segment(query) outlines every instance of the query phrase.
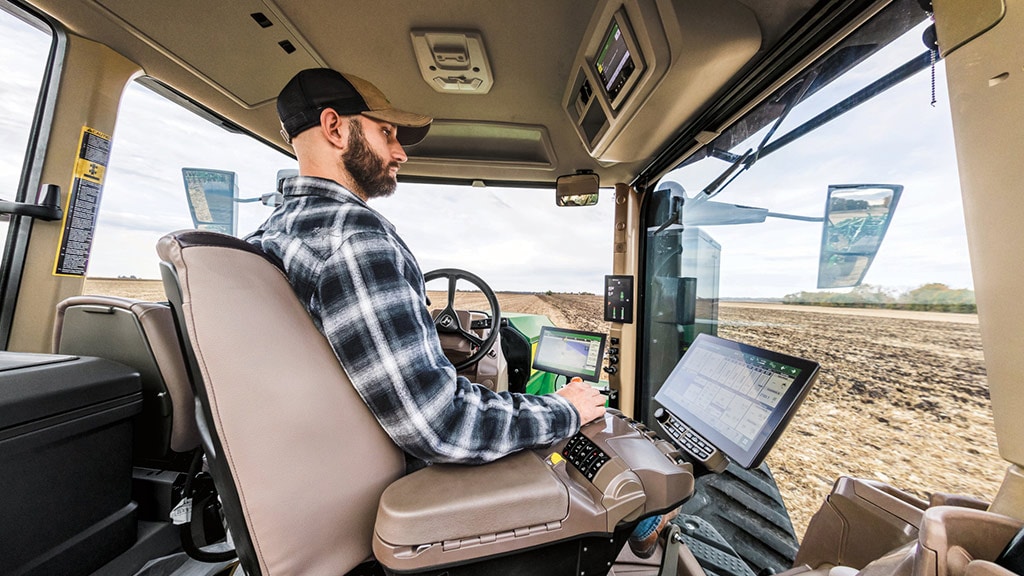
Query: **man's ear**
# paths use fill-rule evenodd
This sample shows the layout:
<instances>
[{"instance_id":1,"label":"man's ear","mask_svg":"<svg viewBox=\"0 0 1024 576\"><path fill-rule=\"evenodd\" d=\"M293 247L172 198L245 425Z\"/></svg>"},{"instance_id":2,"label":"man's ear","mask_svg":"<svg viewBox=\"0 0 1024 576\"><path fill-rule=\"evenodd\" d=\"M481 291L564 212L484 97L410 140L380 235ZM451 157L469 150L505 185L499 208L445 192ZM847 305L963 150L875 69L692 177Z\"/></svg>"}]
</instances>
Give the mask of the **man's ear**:
<instances>
[{"instance_id":1,"label":"man's ear","mask_svg":"<svg viewBox=\"0 0 1024 576\"><path fill-rule=\"evenodd\" d=\"M337 148L344 151L347 146L348 138L348 122L332 108L325 108L320 115L320 129L325 139Z\"/></svg>"}]
</instances>

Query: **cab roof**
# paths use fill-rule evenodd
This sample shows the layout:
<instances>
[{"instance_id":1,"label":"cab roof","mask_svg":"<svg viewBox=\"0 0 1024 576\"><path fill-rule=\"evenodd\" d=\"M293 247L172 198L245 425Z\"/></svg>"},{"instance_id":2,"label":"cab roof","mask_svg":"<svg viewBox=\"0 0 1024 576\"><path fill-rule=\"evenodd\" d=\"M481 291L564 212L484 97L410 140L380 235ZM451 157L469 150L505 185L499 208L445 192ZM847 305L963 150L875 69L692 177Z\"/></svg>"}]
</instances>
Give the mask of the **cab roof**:
<instances>
[{"instance_id":1,"label":"cab roof","mask_svg":"<svg viewBox=\"0 0 1024 576\"><path fill-rule=\"evenodd\" d=\"M828 37L857 18L865 18L875 3L798 0L602 0L487 2L464 0L409 2L402 0L248 0L141 2L133 0L29 0L75 35L102 42L139 65L151 86L214 113L229 127L244 130L287 152L274 106L277 93L294 73L308 67L327 66L367 79L382 89L396 107L429 115L436 121L424 142L407 150L410 159L401 172L404 180L438 180L498 184L550 184L560 175L588 169L600 174L603 186L658 175L723 131L724 126L798 65L800 56L825 48ZM597 68L615 23L624 30L634 69L622 96L614 96L604 89ZM472 84L475 67L490 71L486 94L452 88L452 81L427 81L434 74ZM467 70L456 68L462 55L472 60Z\"/></svg>"}]
</instances>

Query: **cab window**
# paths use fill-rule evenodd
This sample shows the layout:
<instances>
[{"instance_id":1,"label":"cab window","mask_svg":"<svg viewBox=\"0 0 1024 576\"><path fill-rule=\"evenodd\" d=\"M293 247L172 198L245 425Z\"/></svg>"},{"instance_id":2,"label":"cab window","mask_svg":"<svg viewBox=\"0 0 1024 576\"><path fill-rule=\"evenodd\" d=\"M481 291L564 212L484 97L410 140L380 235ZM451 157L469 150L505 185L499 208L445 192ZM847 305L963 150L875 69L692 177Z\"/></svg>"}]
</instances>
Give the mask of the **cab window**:
<instances>
[{"instance_id":1,"label":"cab window","mask_svg":"<svg viewBox=\"0 0 1024 576\"><path fill-rule=\"evenodd\" d=\"M52 30L41 21L10 5L0 2L0 70L4 79L0 86L0 183L0 200L35 202L37 190L33 189L38 183L39 162L31 161L37 150L37 139L46 134L47 128L43 127L42 108L44 80L49 70L49 59L55 40ZM12 257L9 248L13 246L12 239L19 231L11 229L9 216L2 216L0 220L0 246L3 250L5 270Z\"/></svg>"},{"instance_id":2,"label":"cab window","mask_svg":"<svg viewBox=\"0 0 1024 576\"><path fill-rule=\"evenodd\" d=\"M924 497L933 486L988 499L995 495L1001 474L989 404L950 119L942 62L935 65L935 105L928 54L921 39L926 22L848 70L845 76L797 103L776 127L774 119L731 145L703 150L703 158L667 174L647 209L647 283L645 385L652 396L696 334L705 332L819 361L822 366L816 386L768 460L788 505L799 537L836 477L847 474L890 482ZM827 268L839 252L833 240L842 237L837 214L901 186L898 202L890 195L846 223L883 222L889 226L867 272L856 287L846 281L829 288L838 271ZM910 60L920 63L918 73L782 147L771 146ZM762 156L747 169L714 183L737 159L765 143ZM844 270L857 279L862 261ZM834 211L828 229L822 220L828 207ZM681 204L683 225L672 215ZM698 208L712 201L720 212ZM897 436L907 448L893 447ZM958 473L936 477L944 469Z\"/></svg>"},{"instance_id":3,"label":"cab window","mask_svg":"<svg viewBox=\"0 0 1024 576\"><path fill-rule=\"evenodd\" d=\"M189 196L203 194L194 185L197 178L218 178L234 173L225 205L234 233L241 236L255 229L271 211L259 198L275 191L278 170L297 168L294 159L244 133L229 131L146 86L154 85L152 79L128 85L123 96L113 137L111 155L87 273L85 293L116 295L154 300L165 300L155 248L160 237L175 230L201 227L210 220L210 206L203 197Z\"/></svg>"}]
</instances>

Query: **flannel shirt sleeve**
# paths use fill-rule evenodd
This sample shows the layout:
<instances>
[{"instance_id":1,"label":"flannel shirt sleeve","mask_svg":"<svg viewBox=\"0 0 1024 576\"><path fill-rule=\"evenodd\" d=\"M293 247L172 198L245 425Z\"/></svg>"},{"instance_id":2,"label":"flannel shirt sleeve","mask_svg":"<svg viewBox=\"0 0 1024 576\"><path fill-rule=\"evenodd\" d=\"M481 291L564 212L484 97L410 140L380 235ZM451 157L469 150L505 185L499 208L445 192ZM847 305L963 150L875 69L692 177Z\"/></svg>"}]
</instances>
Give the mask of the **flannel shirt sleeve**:
<instances>
[{"instance_id":1,"label":"flannel shirt sleeve","mask_svg":"<svg viewBox=\"0 0 1024 576\"><path fill-rule=\"evenodd\" d=\"M566 399L554 394L542 396L494 392L459 376L444 355L421 293L422 275L414 260L394 238L380 231L352 234L336 247L320 269L313 295L324 332L354 386L386 432L407 454L432 463L485 463L519 450L545 446L571 435L579 429L579 414Z\"/></svg>"}]
</instances>

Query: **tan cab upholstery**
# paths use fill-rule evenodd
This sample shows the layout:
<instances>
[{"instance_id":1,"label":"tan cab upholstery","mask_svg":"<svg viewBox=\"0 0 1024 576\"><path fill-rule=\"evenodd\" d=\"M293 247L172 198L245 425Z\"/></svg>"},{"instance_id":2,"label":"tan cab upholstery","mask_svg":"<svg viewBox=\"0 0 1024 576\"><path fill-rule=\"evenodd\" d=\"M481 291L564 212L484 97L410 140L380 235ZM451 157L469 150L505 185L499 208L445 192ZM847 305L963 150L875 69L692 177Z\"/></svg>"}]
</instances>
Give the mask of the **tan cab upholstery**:
<instances>
[{"instance_id":1,"label":"tan cab upholstery","mask_svg":"<svg viewBox=\"0 0 1024 576\"><path fill-rule=\"evenodd\" d=\"M194 398L176 333L172 313L168 304L102 295L84 295L69 298L58 304L53 335L52 352L62 354L101 357L119 362L139 371L142 383L144 404L143 411L137 420L135 431L136 454L146 460L157 460L175 453L189 452L199 446L199 434L194 415Z\"/></svg>"},{"instance_id":2,"label":"tan cab upholstery","mask_svg":"<svg viewBox=\"0 0 1024 576\"><path fill-rule=\"evenodd\" d=\"M243 567L250 576L277 574L344 574L371 556L371 537L379 497L386 487L405 472L404 456L385 433L351 385L329 345L296 298L284 274L259 251L238 239L206 232L186 231L164 236L158 245L168 296L183 327L198 396L209 435L203 439Z\"/></svg>"}]
</instances>

